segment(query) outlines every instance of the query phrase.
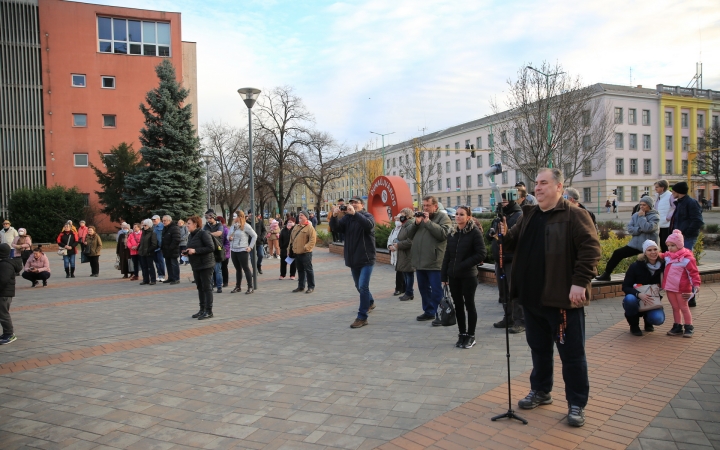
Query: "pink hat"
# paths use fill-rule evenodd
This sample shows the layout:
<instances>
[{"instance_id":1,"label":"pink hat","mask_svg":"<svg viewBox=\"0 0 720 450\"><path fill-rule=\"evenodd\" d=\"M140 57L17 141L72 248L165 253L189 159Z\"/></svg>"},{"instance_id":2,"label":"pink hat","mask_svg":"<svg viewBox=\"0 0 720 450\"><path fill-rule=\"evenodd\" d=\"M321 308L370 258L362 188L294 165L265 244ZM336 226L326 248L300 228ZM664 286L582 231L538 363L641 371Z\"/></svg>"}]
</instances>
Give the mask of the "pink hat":
<instances>
[{"instance_id":1,"label":"pink hat","mask_svg":"<svg viewBox=\"0 0 720 450\"><path fill-rule=\"evenodd\" d=\"M666 243L673 243L679 248L683 248L684 246L684 239L681 231L677 229L675 229L668 237L666 240Z\"/></svg>"}]
</instances>

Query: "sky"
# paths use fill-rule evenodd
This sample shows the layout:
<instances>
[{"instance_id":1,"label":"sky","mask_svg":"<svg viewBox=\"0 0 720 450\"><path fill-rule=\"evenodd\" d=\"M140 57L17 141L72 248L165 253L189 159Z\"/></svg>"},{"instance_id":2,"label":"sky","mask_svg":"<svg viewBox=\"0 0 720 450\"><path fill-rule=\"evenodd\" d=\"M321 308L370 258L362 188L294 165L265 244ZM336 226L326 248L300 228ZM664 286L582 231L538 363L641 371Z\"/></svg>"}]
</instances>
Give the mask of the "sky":
<instances>
[{"instance_id":1,"label":"sky","mask_svg":"<svg viewBox=\"0 0 720 450\"><path fill-rule=\"evenodd\" d=\"M247 123L247 111L236 92L239 87L256 87L266 92L277 86L291 86L315 118L315 127L349 146L380 145L381 139L369 132L394 133L385 138L385 146L492 114L491 100L502 105L508 80L516 79L518 70L528 64L557 63L587 84L602 83L654 87L658 84L686 86L693 79L698 61L703 61L703 87L720 91L720 3L716 0L443 0L287 1L271 0L99 0L100 4L182 12L182 40L197 42L199 125L213 121L241 126Z\"/></svg>"}]
</instances>

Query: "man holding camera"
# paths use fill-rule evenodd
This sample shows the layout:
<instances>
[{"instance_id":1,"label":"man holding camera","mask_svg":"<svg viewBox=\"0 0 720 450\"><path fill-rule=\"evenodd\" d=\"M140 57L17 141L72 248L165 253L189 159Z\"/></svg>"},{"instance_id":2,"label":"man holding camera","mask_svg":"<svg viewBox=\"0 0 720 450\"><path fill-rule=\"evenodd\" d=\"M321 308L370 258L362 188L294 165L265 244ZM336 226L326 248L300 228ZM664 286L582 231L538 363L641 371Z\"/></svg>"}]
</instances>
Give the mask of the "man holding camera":
<instances>
[{"instance_id":1,"label":"man holding camera","mask_svg":"<svg viewBox=\"0 0 720 450\"><path fill-rule=\"evenodd\" d=\"M344 199L338 199L337 207L334 208L329 221L329 225L333 235L333 242L344 242L344 234L339 231L339 223L341 219L345 216L347 209L347 205L345 205Z\"/></svg>"},{"instance_id":2,"label":"man holding camera","mask_svg":"<svg viewBox=\"0 0 720 450\"><path fill-rule=\"evenodd\" d=\"M425 196L422 202L423 210L415 213L414 221L407 228L408 237L413 241L411 252L411 261L416 270L417 285L422 298L423 314L417 316L417 321L424 321L433 320L433 326L442 325L436 312L443 295L443 290L441 280L441 270L448 237L452 226L452 222L446 213L438 211L439 206L437 199L433 196Z\"/></svg>"},{"instance_id":3,"label":"man holding camera","mask_svg":"<svg viewBox=\"0 0 720 450\"><path fill-rule=\"evenodd\" d=\"M360 294L360 304L356 320L351 324L351 328L359 328L368 324L368 313L375 308L374 300L369 288L370 280L376 259L375 240L375 222L373 216L364 210L364 201L359 197L353 197L345 208L345 213L338 222L338 232L345 235L344 256L346 266L350 267L356 288ZM341 213L340 207L335 207L333 215Z\"/></svg>"},{"instance_id":4,"label":"man holding camera","mask_svg":"<svg viewBox=\"0 0 720 450\"><path fill-rule=\"evenodd\" d=\"M584 307L589 304L591 282L601 255L600 243L590 216L579 208L573 207L563 197L563 176L560 170L554 168L538 170L535 193L539 205L523 207L523 215L505 235L504 240L509 250L515 250L512 271L511 296L519 298L524 310L527 343L531 349L533 368L530 378L531 389L528 395L518 403L521 408L528 409L552 403L551 391L553 386L553 342L556 342L563 367L562 371L568 405L568 424L579 427L585 424L584 409L588 400L589 384L587 363L584 344L585 332ZM499 229L507 229L507 223Z\"/></svg>"}]
</instances>

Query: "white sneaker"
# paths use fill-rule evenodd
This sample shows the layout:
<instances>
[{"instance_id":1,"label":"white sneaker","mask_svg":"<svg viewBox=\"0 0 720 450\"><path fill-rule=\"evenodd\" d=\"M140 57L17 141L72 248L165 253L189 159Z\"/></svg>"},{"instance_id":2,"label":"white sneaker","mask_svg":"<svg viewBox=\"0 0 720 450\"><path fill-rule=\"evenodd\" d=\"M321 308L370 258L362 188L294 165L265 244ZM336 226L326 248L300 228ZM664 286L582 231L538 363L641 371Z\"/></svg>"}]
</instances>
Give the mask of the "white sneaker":
<instances>
[{"instance_id":1,"label":"white sneaker","mask_svg":"<svg viewBox=\"0 0 720 450\"><path fill-rule=\"evenodd\" d=\"M166 279L163 277L159 277L156 279L160 282L162 282Z\"/></svg>"}]
</instances>

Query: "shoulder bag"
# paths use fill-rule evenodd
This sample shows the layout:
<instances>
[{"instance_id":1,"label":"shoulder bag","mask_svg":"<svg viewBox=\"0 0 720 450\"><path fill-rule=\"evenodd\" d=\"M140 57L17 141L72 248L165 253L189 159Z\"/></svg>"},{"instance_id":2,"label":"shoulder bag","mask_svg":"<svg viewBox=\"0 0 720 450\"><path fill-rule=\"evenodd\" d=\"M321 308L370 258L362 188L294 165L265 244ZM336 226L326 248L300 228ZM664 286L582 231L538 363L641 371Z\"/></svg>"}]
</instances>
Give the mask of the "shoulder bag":
<instances>
[{"instance_id":1,"label":"shoulder bag","mask_svg":"<svg viewBox=\"0 0 720 450\"><path fill-rule=\"evenodd\" d=\"M636 286L635 288L639 293L648 295L653 299L653 303L649 305L644 303L642 300L639 300L639 306L638 311L643 312L656 309L661 309L664 307L661 303L662 297L660 293L660 286L656 284L652 284L650 285L644 285Z\"/></svg>"},{"instance_id":2,"label":"shoulder bag","mask_svg":"<svg viewBox=\"0 0 720 450\"><path fill-rule=\"evenodd\" d=\"M59 256L66 256L68 253L67 249L63 247L61 248L59 248L57 252ZM66 244L64 245L69 245L70 239L70 235L68 235L68 240Z\"/></svg>"},{"instance_id":3,"label":"shoulder bag","mask_svg":"<svg viewBox=\"0 0 720 450\"><path fill-rule=\"evenodd\" d=\"M444 288L444 294L443 298L440 303L440 321L443 326L452 326L457 323L456 314L453 302L449 291L449 287L446 285Z\"/></svg>"}]
</instances>

